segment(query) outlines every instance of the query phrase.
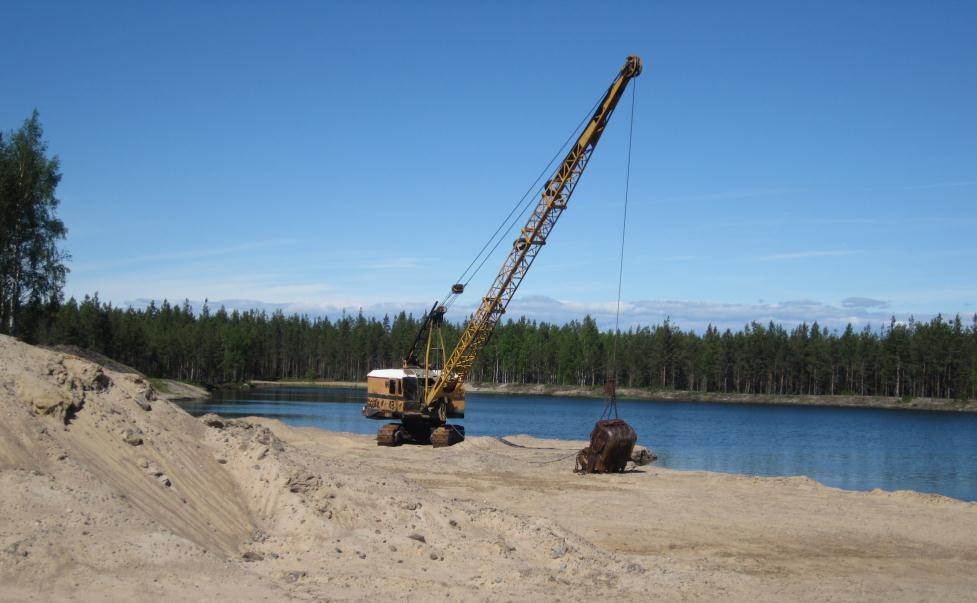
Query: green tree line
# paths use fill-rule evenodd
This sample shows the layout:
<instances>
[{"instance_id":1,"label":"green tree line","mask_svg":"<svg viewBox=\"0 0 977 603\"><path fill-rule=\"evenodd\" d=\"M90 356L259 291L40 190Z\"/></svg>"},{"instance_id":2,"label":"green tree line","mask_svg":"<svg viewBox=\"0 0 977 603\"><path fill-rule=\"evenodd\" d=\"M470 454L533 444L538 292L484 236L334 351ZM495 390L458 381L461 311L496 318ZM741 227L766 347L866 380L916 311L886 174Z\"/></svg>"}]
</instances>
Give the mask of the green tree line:
<instances>
[{"instance_id":1,"label":"green tree line","mask_svg":"<svg viewBox=\"0 0 977 603\"><path fill-rule=\"evenodd\" d=\"M398 366L421 323L405 313L379 320L358 315L331 319L253 311L239 312L164 303L139 310L102 304L96 296L61 303L68 254L58 247L67 230L55 214L59 203L55 193L61 176L57 157L49 157L36 110L18 130L0 134L0 332L34 342L71 344L97 351L151 375L214 384L246 380L300 378L361 380L371 368ZM703 334L681 330L668 322L621 333L616 344L612 333L601 332L591 317L561 325L521 320L500 324L469 377L476 382L525 383L598 386L616 366L617 382L630 387L757 394L842 394L977 399L977 314L967 326L958 315L950 321L940 316L926 322L895 322L877 329L847 327L840 333L812 324L802 324L788 331L782 325L752 323L736 332L709 327ZM461 325L448 325L448 345L458 338Z\"/></svg>"},{"instance_id":2,"label":"green tree line","mask_svg":"<svg viewBox=\"0 0 977 603\"><path fill-rule=\"evenodd\" d=\"M671 390L782 395L867 395L963 399L977 398L977 314L967 325L960 317L890 323L880 328L848 326L840 332L806 323L789 330L780 325L752 323L735 332L709 326L703 334L678 328L669 321L620 333L616 350L618 382L621 386ZM144 309L121 308L100 302L97 296L63 302L33 338L41 342L71 344L97 351L150 375L213 384L255 379L319 379L359 381L373 368L398 366L420 326L420 320L404 313L381 319L346 314L333 319L277 312L212 310L206 304L197 312L188 304L153 303ZM561 325L522 319L499 324L468 380L479 382L600 386L612 370L613 333L601 330L590 316ZM448 324L446 334L449 350L464 325Z\"/></svg>"}]
</instances>

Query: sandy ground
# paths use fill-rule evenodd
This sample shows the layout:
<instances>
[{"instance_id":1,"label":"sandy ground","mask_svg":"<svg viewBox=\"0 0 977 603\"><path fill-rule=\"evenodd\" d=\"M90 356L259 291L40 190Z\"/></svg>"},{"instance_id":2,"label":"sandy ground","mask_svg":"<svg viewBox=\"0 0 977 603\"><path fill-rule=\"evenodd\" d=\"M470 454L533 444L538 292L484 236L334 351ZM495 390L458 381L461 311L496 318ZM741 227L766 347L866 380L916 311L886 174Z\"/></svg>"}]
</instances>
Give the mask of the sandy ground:
<instances>
[{"instance_id":1,"label":"sandy ground","mask_svg":"<svg viewBox=\"0 0 977 603\"><path fill-rule=\"evenodd\" d=\"M210 398L211 394L208 390L200 386L175 380L165 379L161 379L153 382L162 385L162 388L157 387L157 393L159 397L173 402L180 401L191 401L204 400Z\"/></svg>"},{"instance_id":2,"label":"sandy ground","mask_svg":"<svg viewBox=\"0 0 977 603\"><path fill-rule=\"evenodd\" d=\"M158 385L155 392L157 397L172 401L186 401L201 400L210 398L210 392L203 387L189 383L171 379L156 379L150 380ZM81 359L88 360L106 369L135 376L149 382L143 374L104 355L94 351L88 350L72 345L57 345L46 347L45 349Z\"/></svg>"},{"instance_id":3,"label":"sandy ground","mask_svg":"<svg viewBox=\"0 0 977 603\"><path fill-rule=\"evenodd\" d=\"M105 368L69 353L37 349L0 336L0 600L358 600L395 599L555 601L559 600L906 601L973 601L977 585L977 504L908 492L844 492L801 478L773 479L639 467L624 475L578 476L571 473L573 454L582 443L511 437L518 448L490 438L472 438L448 450L425 447L380 448L368 437L289 427L272 420L197 420L157 396L143 377L122 367Z\"/></svg>"}]
</instances>

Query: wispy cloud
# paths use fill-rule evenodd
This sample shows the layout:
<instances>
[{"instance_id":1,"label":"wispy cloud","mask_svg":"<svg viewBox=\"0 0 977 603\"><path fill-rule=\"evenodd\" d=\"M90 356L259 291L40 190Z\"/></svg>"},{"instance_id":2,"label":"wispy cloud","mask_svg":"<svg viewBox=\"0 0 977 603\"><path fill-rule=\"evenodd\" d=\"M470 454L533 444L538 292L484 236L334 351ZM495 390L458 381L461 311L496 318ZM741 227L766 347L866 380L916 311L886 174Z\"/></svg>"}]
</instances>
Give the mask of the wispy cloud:
<instances>
[{"instance_id":1,"label":"wispy cloud","mask_svg":"<svg viewBox=\"0 0 977 603\"><path fill-rule=\"evenodd\" d=\"M940 304L948 302L962 304L971 308L977 298L977 287L970 286L955 288L956 287L939 288L931 287L888 292L884 295L892 301L907 304Z\"/></svg>"},{"instance_id":2,"label":"wispy cloud","mask_svg":"<svg viewBox=\"0 0 977 603\"><path fill-rule=\"evenodd\" d=\"M794 189L777 188L775 189L761 189L742 191L731 191L701 194L684 195L652 199L645 204L656 205L682 203L709 202L722 201L729 200L778 196L791 193L798 192L798 189Z\"/></svg>"},{"instance_id":3,"label":"wispy cloud","mask_svg":"<svg viewBox=\"0 0 977 603\"><path fill-rule=\"evenodd\" d=\"M411 269L417 268L428 262L424 259L415 257L395 257L391 258L368 262L360 265L361 269L376 270L388 270Z\"/></svg>"},{"instance_id":4,"label":"wispy cloud","mask_svg":"<svg viewBox=\"0 0 977 603\"><path fill-rule=\"evenodd\" d=\"M668 263L683 263L696 260L698 256L692 255L638 255L628 258L628 262L643 263L653 263L657 264ZM568 267L578 267L580 263L562 264L556 265L561 268ZM597 265L596 261L593 265Z\"/></svg>"},{"instance_id":5,"label":"wispy cloud","mask_svg":"<svg viewBox=\"0 0 977 603\"><path fill-rule=\"evenodd\" d=\"M164 252L139 256L121 257L110 260L87 262L76 262L71 265L72 273L80 273L111 270L121 268L161 262L174 262L206 259L224 256L229 256L259 250L293 245L296 241L289 239L278 239L274 240L256 241L229 246Z\"/></svg>"},{"instance_id":6,"label":"wispy cloud","mask_svg":"<svg viewBox=\"0 0 977 603\"><path fill-rule=\"evenodd\" d=\"M959 181L953 181L916 185L912 185L900 187L896 187L891 189L883 189L886 190L921 190L947 188L953 188L977 186L977 180L963 180Z\"/></svg>"},{"instance_id":7,"label":"wispy cloud","mask_svg":"<svg viewBox=\"0 0 977 603\"><path fill-rule=\"evenodd\" d=\"M753 256L749 259L760 261L778 261L804 259L838 257L842 257L860 254L865 252L859 250L816 250L812 251L788 252Z\"/></svg>"},{"instance_id":8,"label":"wispy cloud","mask_svg":"<svg viewBox=\"0 0 977 603\"><path fill-rule=\"evenodd\" d=\"M842 307L847 308L885 308L889 306L888 302L871 298L863 297L849 297L842 300L841 303Z\"/></svg>"},{"instance_id":9,"label":"wispy cloud","mask_svg":"<svg viewBox=\"0 0 977 603\"><path fill-rule=\"evenodd\" d=\"M795 227L804 226L837 226L860 225L875 225L883 222L878 218L806 218L784 217L783 218L771 219L738 220L718 222L701 222L696 225L698 229L736 229L745 228L754 229L762 227L777 228L787 226Z\"/></svg>"},{"instance_id":10,"label":"wispy cloud","mask_svg":"<svg viewBox=\"0 0 977 603\"><path fill-rule=\"evenodd\" d=\"M891 314L876 307L842 307L812 300L791 300L773 303L729 303L687 300L638 300L621 304L621 323L623 327L659 324L667 318L681 328L702 331L710 324L719 328L736 330L754 321L764 324L771 322L782 324L789 328L804 322L810 324L815 321L831 328L842 328L849 323L859 327L867 324L880 325L889 320ZM583 303L556 300L541 295L514 301L508 313L509 317L525 315L541 321L564 322L590 314L603 328L610 328L614 323L616 306L615 302Z\"/></svg>"}]
</instances>

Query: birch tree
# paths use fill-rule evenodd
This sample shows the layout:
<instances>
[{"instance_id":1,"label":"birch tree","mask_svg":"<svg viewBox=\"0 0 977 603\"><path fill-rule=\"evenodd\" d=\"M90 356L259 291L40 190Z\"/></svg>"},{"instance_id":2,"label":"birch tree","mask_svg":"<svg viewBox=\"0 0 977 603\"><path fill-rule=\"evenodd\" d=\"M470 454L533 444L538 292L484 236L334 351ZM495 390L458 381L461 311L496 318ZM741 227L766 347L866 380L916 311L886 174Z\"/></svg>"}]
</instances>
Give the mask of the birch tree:
<instances>
[{"instance_id":1,"label":"birch tree","mask_svg":"<svg viewBox=\"0 0 977 603\"><path fill-rule=\"evenodd\" d=\"M61 176L57 157L48 157L38 114L36 110L20 129L0 136L0 333L30 337L34 325L42 313L60 302L67 270L65 263L69 257L57 244L67 233L64 223L55 216L59 202L55 194Z\"/></svg>"}]
</instances>

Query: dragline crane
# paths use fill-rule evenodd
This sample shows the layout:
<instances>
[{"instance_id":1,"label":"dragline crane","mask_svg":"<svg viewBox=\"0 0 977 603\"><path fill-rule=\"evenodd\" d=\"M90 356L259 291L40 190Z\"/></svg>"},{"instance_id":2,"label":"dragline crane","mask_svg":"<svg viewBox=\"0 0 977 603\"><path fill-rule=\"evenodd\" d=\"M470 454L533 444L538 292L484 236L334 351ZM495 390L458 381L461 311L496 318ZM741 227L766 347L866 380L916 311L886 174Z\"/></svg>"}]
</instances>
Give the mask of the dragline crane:
<instances>
[{"instance_id":1,"label":"dragline crane","mask_svg":"<svg viewBox=\"0 0 977 603\"><path fill-rule=\"evenodd\" d=\"M444 306L435 303L425 320L401 368L372 370L368 375L367 402L362 411L365 417L380 420L398 419L401 423L391 423L379 428L377 439L379 445L394 446L407 442L430 443L437 447L450 445L464 439L462 426L446 425L447 419L464 417L464 381L526 274L566 207L575 187L629 82L643 71L641 58L631 55L597 106L591 118L553 175L545 184L537 204L514 242L494 281L450 354L446 357L441 328L446 310ZM465 285L457 284L452 287L453 296L462 293Z\"/></svg>"}]
</instances>

